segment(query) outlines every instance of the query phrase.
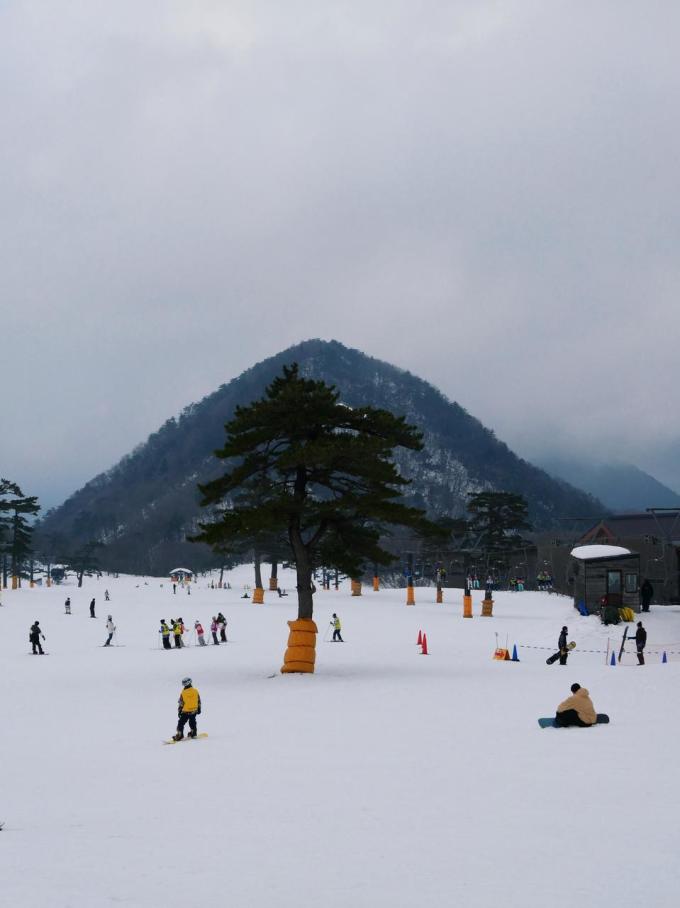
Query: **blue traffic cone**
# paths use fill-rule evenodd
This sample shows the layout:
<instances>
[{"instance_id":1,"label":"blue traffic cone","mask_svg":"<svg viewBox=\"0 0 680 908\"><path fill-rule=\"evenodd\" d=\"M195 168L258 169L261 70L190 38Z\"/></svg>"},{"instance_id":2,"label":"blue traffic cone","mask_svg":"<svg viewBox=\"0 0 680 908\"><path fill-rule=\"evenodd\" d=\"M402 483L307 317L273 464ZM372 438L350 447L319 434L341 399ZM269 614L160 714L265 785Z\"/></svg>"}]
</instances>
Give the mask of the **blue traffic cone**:
<instances>
[{"instance_id":1,"label":"blue traffic cone","mask_svg":"<svg viewBox=\"0 0 680 908\"><path fill-rule=\"evenodd\" d=\"M612 666L616 666L616 658L615 653L613 650L611 654L610 665Z\"/></svg>"},{"instance_id":2,"label":"blue traffic cone","mask_svg":"<svg viewBox=\"0 0 680 908\"><path fill-rule=\"evenodd\" d=\"M513 645L513 650L512 657L511 661L519 662L520 661L518 657L517 648L516 644Z\"/></svg>"},{"instance_id":3,"label":"blue traffic cone","mask_svg":"<svg viewBox=\"0 0 680 908\"><path fill-rule=\"evenodd\" d=\"M666 663L668 662L667 658L667 654L666 651L664 651L662 657L662 663Z\"/></svg>"}]
</instances>

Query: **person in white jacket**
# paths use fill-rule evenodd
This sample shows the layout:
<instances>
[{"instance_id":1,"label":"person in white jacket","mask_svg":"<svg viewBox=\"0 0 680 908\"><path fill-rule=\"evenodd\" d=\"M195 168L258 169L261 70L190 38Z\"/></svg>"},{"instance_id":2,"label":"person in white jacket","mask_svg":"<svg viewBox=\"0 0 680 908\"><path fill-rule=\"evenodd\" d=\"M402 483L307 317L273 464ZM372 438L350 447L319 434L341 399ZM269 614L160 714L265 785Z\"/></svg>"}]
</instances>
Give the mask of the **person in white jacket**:
<instances>
[{"instance_id":1,"label":"person in white jacket","mask_svg":"<svg viewBox=\"0 0 680 908\"><path fill-rule=\"evenodd\" d=\"M104 645L105 646L110 646L112 638L116 628L112 620L112 616L108 615L106 626L108 637Z\"/></svg>"}]
</instances>

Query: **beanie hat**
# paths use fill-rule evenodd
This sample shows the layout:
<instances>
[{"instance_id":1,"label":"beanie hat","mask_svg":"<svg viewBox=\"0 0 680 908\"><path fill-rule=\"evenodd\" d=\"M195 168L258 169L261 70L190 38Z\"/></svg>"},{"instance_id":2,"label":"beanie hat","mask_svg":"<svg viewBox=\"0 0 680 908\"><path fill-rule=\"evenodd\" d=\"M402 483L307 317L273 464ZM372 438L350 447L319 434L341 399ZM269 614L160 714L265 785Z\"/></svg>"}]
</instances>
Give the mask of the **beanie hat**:
<instances>
[{"instance_id":1,"label":"beanie hat","mask_svg":"<svg viewBox=\"0 0 680 908\"><path fill-rule=\"evenodd\" d=\"M576 693L581 687L579 683L573 683L570 688L572 693Z\"/></svg>"}]
</instances>

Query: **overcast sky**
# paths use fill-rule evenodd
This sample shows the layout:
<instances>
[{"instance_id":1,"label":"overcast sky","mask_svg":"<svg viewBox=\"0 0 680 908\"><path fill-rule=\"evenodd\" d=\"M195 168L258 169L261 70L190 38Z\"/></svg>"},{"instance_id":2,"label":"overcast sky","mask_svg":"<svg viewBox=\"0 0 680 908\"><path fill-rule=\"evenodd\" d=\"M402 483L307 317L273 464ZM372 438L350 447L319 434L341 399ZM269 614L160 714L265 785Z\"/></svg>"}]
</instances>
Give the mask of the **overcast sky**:
<instances>
[{"instance_id":1,"label":"overcast sky","mask_svg":"<svg viewBox=\"0 0 680 908\"><path fill-rule=\"evenodd\" d=\"M679 440L680 204L680 4L675 2L507 0L503 2L207 0L0 1L0 251L2 424L0 470L51 505L118 460L170 416L270 354L307 337L334 338L414 372L438 386L526 457L555 451L627 459L662 473L667 450Z\"/></svg>"}]
</instances>

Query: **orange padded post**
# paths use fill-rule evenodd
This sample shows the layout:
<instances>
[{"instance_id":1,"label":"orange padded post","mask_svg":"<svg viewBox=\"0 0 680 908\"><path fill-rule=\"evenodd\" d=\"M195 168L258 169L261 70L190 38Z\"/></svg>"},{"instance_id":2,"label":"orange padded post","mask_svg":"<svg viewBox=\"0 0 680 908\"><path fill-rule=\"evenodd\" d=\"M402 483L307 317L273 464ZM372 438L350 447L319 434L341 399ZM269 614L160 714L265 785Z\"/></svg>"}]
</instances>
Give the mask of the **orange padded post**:
<instances>
[{"instance_id":1,"label":"orange padded post","mask_svg":"<svg viewBox=\"0 0 680 908\"><path fill-rule=\"evenodd\" d=\"M287 622L290 629L287 648L284 657L284 664L281 669L281 673L313 673L315 665L315 655L316 637L318 630L314 621L310 619L300 619Z\"/></svg>"},{"instance_id":2,"label":"orange padded post","mask_svg":"<svg viewBox=\"0 0 680 908\"><path fill-rule=\"evenodd\" d=\"M470 594L466 593L463 598L463 606L464 604L463 617L466 618L473 618L472 603L472 598Z\"/></svg>"},{"instance_id":3,"label":"orange padded post","mask_svg":"<svg viewBox=\"0 0 680 908\"><path fill-rule=\"evenodd\" d=\"M351 581L351 596L362 596L362 587L361 580L353 579Z\"/></svg>"},{"instance_id":4,"label":"orange padded post","mask_svg":"<svg viewBox=\"0 0 680 908\"><path fill-rule=\"evenodd\" d=\"M407 588L407 593L406 604L407 606L411 605L415 605L415 600L414 587L410 584Z\"/></svg>"},{"instance_id":5,"label":"orange padded post","mask_svg":"<svg viewBox=\"0 0 680 908\"><path fill-rule=\"evenodd\" d=\"M374 575L373 580L373 591L379 591L380 589L380 584L379 577Z\"/></svg>"},{"instance_id":6,"label":"orange padded post","mask_svg":"<svg viewBox=\"0 0 680 908\"><path fill-rule=\"evenodd\" d=\"M252 600L253 604L264 604L264 589L261 587L255 587L253 591L253 595Z\"/></svg>"}]
</instances>

